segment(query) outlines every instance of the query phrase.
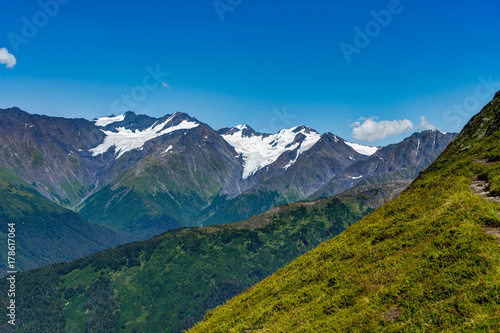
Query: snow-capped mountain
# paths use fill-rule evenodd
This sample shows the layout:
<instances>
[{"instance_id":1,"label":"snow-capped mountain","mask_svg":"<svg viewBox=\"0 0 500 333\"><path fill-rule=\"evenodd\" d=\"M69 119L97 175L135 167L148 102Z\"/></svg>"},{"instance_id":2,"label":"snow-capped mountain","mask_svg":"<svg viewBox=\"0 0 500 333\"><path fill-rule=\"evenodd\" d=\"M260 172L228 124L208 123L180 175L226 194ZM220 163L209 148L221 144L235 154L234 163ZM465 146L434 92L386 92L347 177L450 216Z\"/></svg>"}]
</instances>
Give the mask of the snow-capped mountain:
<instances>
[{"instance_id":1,"label":"snow-capped mountain","mask_svg":"<svg viewBox=\"0 0 500 333\"><path fill-rule=\"evenodd\" d=\"M179 112L159 118L127 112L121 115L112 115L92 120L56 118L29 114L16 108L0 110L0 163L52 201L69 208L73 208L91 221L125 233L137 239L148 237L174 227L225 223L252 216L278 204L303 200L320 190L352 165L374 157L387 158L382 153L385 149L348 142L331 133L321 134L306 126L299 126L273 133L258 133L246 124L215 130L203 122ZM427 156L427 147L411 151L419 156ZM357 181L359 175L349 174L349 180ZM439 149L446 144L446 138L439 144ZM393 164L396 170L401 164Z\"/></svg>"},{"instance_id":2,"label":"snow-capped mountain","mask_svg":"<svg viewBox=\"0 0 500 333\"><path fill-rule=\"evenodd\" d=\"M308 150L318 142L321 136L317 131L305 126L296 127L289 129L284 129L275 134L265 134L257 133L246 125L239 125L233 128L220 130L219 132L222 136L241 156L243 160L243 173L242 178L245 179L254 174L258 171L276 162L283 153L288 152L295 151L295 159L291 160L284 168L286 169L295 163L300 154Z\"/></svg>"},{"instance_id":3,"label":"snow-capped mountain","mask_svg":"<svg viewBox=\"0 0 500 333\"><path fill-rule=\"evenodd\" d=\"M94 157L103 154L113 147L116 154L116 159L120 158L125 153L135 149L143 149L144 144L149 141L158 137L182 130L186 131L199 126L199 122L185 119L178 119L182 118L180 113L175 113L164 120L160 119L156 121L149 127L141 130L137 128L133 129L125 126L118 127L117 123L122 123L125 119L125 114L117 117L104 117L96 120L95 124L100 127L106 127L114 123L116 127L109 130L103 130L103 133L106 135L103 142L98 146L89 150Z\"/></svg>"}]
</instances>

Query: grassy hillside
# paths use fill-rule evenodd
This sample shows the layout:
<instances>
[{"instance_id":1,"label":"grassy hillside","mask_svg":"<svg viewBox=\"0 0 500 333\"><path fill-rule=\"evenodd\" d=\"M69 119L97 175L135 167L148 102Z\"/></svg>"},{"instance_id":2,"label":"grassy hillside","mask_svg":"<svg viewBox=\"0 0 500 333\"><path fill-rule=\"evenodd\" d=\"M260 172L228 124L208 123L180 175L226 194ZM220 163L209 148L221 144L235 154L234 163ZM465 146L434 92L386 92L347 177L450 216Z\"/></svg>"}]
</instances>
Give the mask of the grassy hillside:
<instances>
[{"instance_id":1,"label":"grassy hillside","mask_svg":"<svg viewBox=\"0 0 500 333\"><path fill-rule=\"evenodd\" d=\"M370 206L364 199L359 202L353 197L347 196L341 199L326 199L277 207L268 212L244 221L226 225L172 230L149 240L124 245L66 263L58 264L18 274L18 289L16 303L20 309L18 325L19 332L178 332L189 328L202 319L207 310L223 303L283 267L302 254L313 249L320 243L337 235L360 218ZM5 321L0 321L0 331L7 333L10 329ZM0 304L7 302L6 294L0 293ZM7 280L0 280L0 288L7 288Z\"/></svg>"},{"instance_id":2,"label":"grassy hillside","mask_svg":"<svg viewBox=\"0 0 500 333\"><path fill-rule=\"evenodd\" d=\"M204 320L189 332L362 332L481 331L500 332L500 255L498 238L486 235L484 228L500 228L499 205L493 199L489 200L476 194L469 188L472 180L485 181L490 196L500 195L500 92L495 99L473 118L460 134L431 166L412 183L399 197L367 216L340 235L326 242L231 301L207 314Z\"/></svg>"},{"instance_id":3,"label":"grassy hillside","mask_svg":"<svg viewBox=\"0 0 500 333\"><path fill-rule=\"evenodd\" d=\"M91 224L73 212L57 205L44 198L28 185L14 175L0 164L0 248L7 250L8 223L15 223L17 248L16 259L16 269L25 270L66 260L71 260L107 248L126 242L128 239L105 228ZM7 265L5 251L4 255L0 256L0 275L5 274Z\"/></svg>"}]
</instances>

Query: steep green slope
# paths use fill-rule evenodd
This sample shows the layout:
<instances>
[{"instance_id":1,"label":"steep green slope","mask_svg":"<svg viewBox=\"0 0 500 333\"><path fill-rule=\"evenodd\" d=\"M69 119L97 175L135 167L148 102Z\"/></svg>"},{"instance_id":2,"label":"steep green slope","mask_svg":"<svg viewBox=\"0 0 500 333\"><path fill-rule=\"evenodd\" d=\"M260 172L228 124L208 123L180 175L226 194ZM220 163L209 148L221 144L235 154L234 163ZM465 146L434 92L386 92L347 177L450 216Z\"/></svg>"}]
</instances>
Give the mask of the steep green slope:
<instances>
[{"instance_id":1,"label":"steep green slope","mask_svg":"<svg viewBox=\"0 0 500 333\"><path fill-rule=\"evenodd\" d=\"M228 225L173 230L148 240L124 245L66 263L58 264L22 273L17 276L18 293L16 301L19 308L18 328L20 332L93 332L178 332L189 328L202 319L207 309L217 306L248 288L322 242L340 233L360 218L366 209L352 197L347 197L340 199L335 198L275 207L268 212L250 219ZM0 331L9 332L9 325L4 321L0 321ZM5 304L7 295L1 292L0 303ZM0 279L0 289L7 286L7 281Z\"/></svg>"},{"instance_id":2,"label":"steep green slope","mask_svg":"<svg viewBox=\"0 0 500 333\"><path fill-rule=\"evenodd\" d=\"M398 196L410 185L411 181L407 180L396 180L394 181L388 181L371 185L357 186L344 192L336 197L342 200L352 211L357 211L357 209L361 209L365 212L370 212L379 207L380 207Z\"/></svg>"},{"instance_id":3,"label":"steep green slope","mask_svg":"<svg viewBox=\"0 0 500 333\"><path fill-rule=\"evenodd\" d=\"M16 235L15 239L17 247L16 260L16 266L18 270L25 270L65 260L71 260L107 248L126 242L128 239L105 228L91 224L73 212L59 206L42 197L32 188L14 175L0 164L0 247L3 251L0 257L0 275L5 274L7 266L6 260L8 223L15 223Z\"/></svg>"},{"instance_id":4,"label":"steep green slope","mask_svg":"<svg viewBox=\"0 0 500 333\"><path fill-rule=\"evenodd\" d=\"M500 255L498 239L487 235L482 227L500 228L499 204L478 195L469 188L473 179L486 182L491 197L500 193L500 91L480 114L474 117L459 135L432 165L411 184L399 197L367 216L343 233L296 260L291 264L239 296L211 312L191 332L357 332L385 331L390 332L453 331L500 331Z\"/></svg>"}]
</instances>

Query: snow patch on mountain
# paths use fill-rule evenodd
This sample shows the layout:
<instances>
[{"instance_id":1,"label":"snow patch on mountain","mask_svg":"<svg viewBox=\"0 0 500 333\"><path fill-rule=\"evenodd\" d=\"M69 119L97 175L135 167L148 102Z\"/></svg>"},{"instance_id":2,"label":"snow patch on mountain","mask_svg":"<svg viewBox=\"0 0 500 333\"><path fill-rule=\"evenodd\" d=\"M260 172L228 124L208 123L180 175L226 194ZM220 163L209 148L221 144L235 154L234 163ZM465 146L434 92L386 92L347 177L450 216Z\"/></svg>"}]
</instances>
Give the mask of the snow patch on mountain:
<instances>
[{"instance_id":1,"label":"snow patch on mountain","mask_svg":"<svg viewBox=\"0 0 500 333\"><path fill-rule=\"evenodd\" d=\"M349 146L353 149L360 154L370 156L372 155L380 149L380 147L374 146L367 146L355 143L353 143L345 141L345 144Z\"/></svg>"},{"instance_id":2,"label":"snow patch on mountain","mask_svg":"<svg viewBox=\"0 0 500 333\"><path fill-rule=\"evenodd\" d=\"M95 120L95 125L100 127L104 127L108 125L116 122L120 122L124 120L125 118L125 114L123 114L119 116L109 117L102 117Z\"/></svg>"},{"instance_id":3,"label":"snow patch on mountain","mask_svg":"<svg viewBox=\"0 0 500 333\"><path fill-rule=\"evenodd\" d=\"M299 131L295 131L297 127L282 130L274 135L259 135L243 136L243 126L238 126L238 131L231 134L221 135L238 153L242 155L244 161L243 168L243 180L254 174L261 169L272 164L286 151L292 151L298 148L296 157L287 164L286 169L295 163L299 155L310 149L322 137L319 133L305 127ZM299 134L302 134L306 137L300 142L293 143Z\"/></svg>"},{"instance_id":4,"label":"snow patch on mountain","mask_svg":"<svg viewBox=\"0 0 500 333\"><path fill-rule=\"evenodd\" d=\"M150 127L142 131L138 130L133 131L124 127L116 128L117 132L101 130L106 134L104 141L98 146L89 150L94 157L104 153L114 146L117 155L116 158L117 159L127 152L136 149L141 149L146 142L157 137L179 130L186 130L196 128L200 124L195 122L184 120L176 126L165 127L175 117L175 113L165 121L159 124L155 123Z\"/></svg>"},{"instance_id":5,"label":"snow patch on mountain","mask_svg":"<svg viewBox=\"0 0 500 333\"><path fill-rule=\"evenodd\" d=\"M296 158L292 160L290 160L290 162L284 167L282 168L286 170L290 167L297 161L298 155L298 153L296 157Z\"/></svg>"}]
</instances>

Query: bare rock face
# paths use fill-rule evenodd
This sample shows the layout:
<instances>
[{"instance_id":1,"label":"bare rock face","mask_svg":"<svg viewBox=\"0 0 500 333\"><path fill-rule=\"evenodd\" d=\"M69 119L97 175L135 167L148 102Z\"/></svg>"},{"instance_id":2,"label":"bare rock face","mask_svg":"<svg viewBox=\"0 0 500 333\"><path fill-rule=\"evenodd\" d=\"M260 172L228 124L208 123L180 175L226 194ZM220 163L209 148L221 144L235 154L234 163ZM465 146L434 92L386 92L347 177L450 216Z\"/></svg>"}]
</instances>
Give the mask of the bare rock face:
<instances>
[{"instance_id":1,"label":"bare rock face","mask_svg":"<svg viewBox=\"0 0 500 333\"><path fill-rule=\"evenodd\" d=\"M75 204L93 190L99 182L99 176L95 173L106 165L106 159L96 159L92 157L88 150L104 139L104 134L89 121L82 119L70 119L31 115L16 108L0 110L0 162L22 179L32 185L42 194L51 200L68 207Z\"/></svg>"}]
</instances>

